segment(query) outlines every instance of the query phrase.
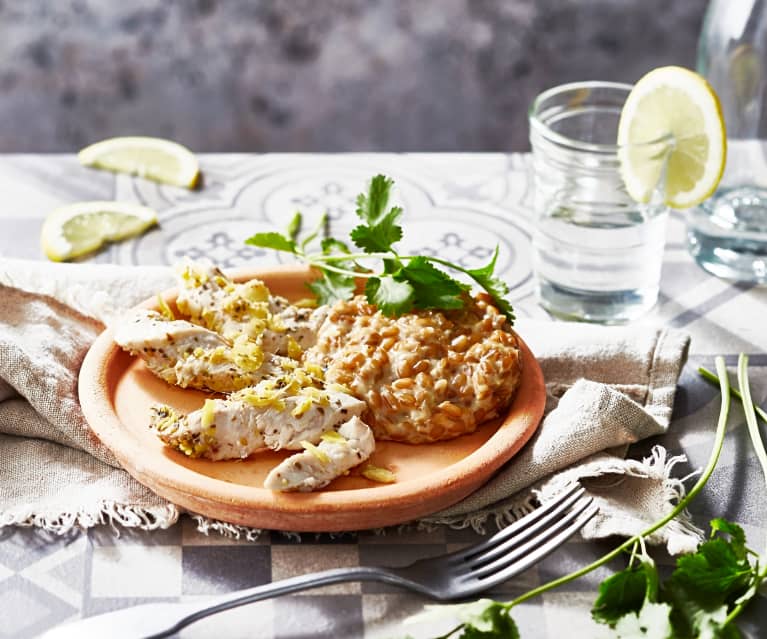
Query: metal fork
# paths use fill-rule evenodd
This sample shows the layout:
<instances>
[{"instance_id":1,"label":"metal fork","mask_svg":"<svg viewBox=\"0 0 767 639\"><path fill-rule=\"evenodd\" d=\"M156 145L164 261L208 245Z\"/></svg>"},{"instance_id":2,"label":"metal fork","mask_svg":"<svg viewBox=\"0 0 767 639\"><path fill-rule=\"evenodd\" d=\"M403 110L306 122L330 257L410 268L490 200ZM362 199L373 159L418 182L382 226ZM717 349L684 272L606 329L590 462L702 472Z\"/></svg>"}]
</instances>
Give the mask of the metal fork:
<instances>
[{"instance_id":1,"label":"metal fork","mask_svg":"<svg viewBox=\"0 0 767 639\"><path fill-rule=\"evenodd\" d=\"M419 560L405 567L379 567L363 566L335 569L294 577L209 599L205 602L145 604L79 620L47 631L40 639L63 639L104 636L113 639L157 639L170 636L202 618L242 605L311 588L342 582L357 581L378 581L408 589L437 600L444 601L466 598L491 588L526 570L562 544L585 524L597 511L597 507L579 484L574 483L555 498L477 545L448 554Z\"/></svg>"}]
</instances>

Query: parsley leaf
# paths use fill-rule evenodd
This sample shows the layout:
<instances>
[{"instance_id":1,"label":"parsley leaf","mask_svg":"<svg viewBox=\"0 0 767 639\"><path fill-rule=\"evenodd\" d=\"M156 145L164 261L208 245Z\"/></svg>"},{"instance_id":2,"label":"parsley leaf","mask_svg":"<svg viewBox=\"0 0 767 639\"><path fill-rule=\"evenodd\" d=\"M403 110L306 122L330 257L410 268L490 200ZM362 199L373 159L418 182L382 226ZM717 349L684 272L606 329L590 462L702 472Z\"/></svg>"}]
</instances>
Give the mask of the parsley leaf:
<instances>
[{"instance_id":1,"label":"parsley leaf","mask_svg":"<svg viewBox=\"0 0 767 639\"><path fill-rule=\"evenodd\" d=\"M401 281L390 275L379 277L370 277L366 283L365 292L368 301L378 307L385 316L396 316L410 311L413 306L414 290L411 284L405 281Z\"/></svg>"},{"instance_id":2,"label":"parsley leaf","mask_svg":"<svg viewBox=\"0 0 767 639\"><path fill-rule=\"evenodd\" d=\"M331 304L337 301L351 299L356 291L356 283L353 276L341 274L330 271L323 271L322 277L306 284L307 286L315 295L319 304Z\"/></svg>"},{"instance_id":3,"label":"parsley leaf","mask_svg":"<svg viewBox=\"0 0 767 639\"><path fill-rule=\"evenodd\" d=\"M261 232L253 235L245 240L245 243L251 245L263 248L267 248L296 254L296 245L293 240L278 232Z\"/></svg>"}]
</instances>

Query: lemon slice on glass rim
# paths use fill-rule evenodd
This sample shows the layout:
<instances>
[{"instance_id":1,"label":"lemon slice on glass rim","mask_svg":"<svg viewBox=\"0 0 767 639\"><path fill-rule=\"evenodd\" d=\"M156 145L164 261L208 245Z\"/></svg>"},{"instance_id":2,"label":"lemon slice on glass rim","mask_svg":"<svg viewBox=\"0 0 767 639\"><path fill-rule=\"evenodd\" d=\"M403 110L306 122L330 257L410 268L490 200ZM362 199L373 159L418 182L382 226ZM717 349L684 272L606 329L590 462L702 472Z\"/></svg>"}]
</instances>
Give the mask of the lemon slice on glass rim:
<instances>
[{"instance_id":1,"label":"lemon slice on glass rim","mask_svg":"<svg viewBox=\"0 0 767 639\"><path fill-rule=\"evenodd\" d=\"M167 184L194 189L199 184L200 176L199 166L196 156L187 148L175 142L161 138L134 136L110 138L84 148L78 154L79 161L86 166L134 175Z\"/></svg>"},{"instance_id":2,"label":"lemon slice on glass rim","mask_svg":"<svg viewBox=\"0 0 767 639\"><path fill-rule=\"evenodd\" d=\"M660 185L665 203L673 208L689 208L699 204L713 194L722 176L726 158L726 140L725 125L719 100L715 92L702 76L683 67L669 66L650 71L635 84L622 109L618 133L619 156L622 176L629 195L638 202L649 202Z\"/></svg>"},{"instance_id":3,"label":"lemon slice on glass rim","mask_svg":"<svg viewBox=\"0 0 767 639\"><path fill-rule=\"evenodd\" d=\"M151 209L134 203L109 201L90 201L75 203L56 209L46 217L41 232L41 246L44 253L50 260L60 262L80 257L98 250L106 243L126 239L140 234L157 223L157 216Z\"/></svg>"}]
</instances>

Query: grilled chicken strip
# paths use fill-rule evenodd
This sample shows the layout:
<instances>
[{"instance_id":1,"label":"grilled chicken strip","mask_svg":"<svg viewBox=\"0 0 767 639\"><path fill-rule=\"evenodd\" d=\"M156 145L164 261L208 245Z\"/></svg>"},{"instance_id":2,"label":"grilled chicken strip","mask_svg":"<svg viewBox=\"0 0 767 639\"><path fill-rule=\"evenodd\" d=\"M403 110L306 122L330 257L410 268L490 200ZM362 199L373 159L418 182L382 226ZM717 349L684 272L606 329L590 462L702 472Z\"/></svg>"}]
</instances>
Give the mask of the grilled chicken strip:
<instances>
[{"instance_id":1,"label":"grilled chicken strip","mask_svg":"<svg viewBox=\"0 0 767 639\"><path fill-rule=\"evenodd\" d=\"M207 399L203 408L186 415L181 415L168 406L153 406L151 412L150 425L164 443L192 457L202 457L213 460L245 458L262 448L299 450L303 447L302 442L319 443L324 432L336 430L353 416L358 416L367 408L365 403L343 392L322 390L311 386L297 389L281 388L279 378L266 380L256 387L245 389L225 399Z\"/></svg>"},{"instance_id":2,"label":"grilled chicken strip","mask_svg":"<svg viewBox=\"0 0 767 639\"><path fill-rule=\"evenodd\" d=\"M374 450L375 442L372 430L356 416L340 426L337 431L324 434L317 448L309 448L304 452L290 456L273 469L265 479L264 487L276 491L287 491L310 492L324 487L336 478L344 474L350 469L368 459Z\"/></svg>"},{"instance_id":3,"label":"grilled chicken strip","mask_svg":"<svg viewBox=\"0 0 767 639\"><path fill-rule=\"evenodd\" d=\"M180 291L176 302L178 309L192 321L229 338L244 334L251 339L259 339L264 352L294 356L315 343L317 330L327 314L326 307L315 309L294 307L283 297L271 295L267 287L259 279L236 284L227 277L211 262L186 263L179 269Z\"/></svg>"},{"instance_id":4,"label":"grilled chicken strip","mask_svg":"<svg viewBox=\"0 0 767 639\"><path fill-rule=\"evenodd\" d=\"M184 320L170 320L156 311L140 310L116 326L114 337L116 343L133 354L142 357L150 370L167 382L184 388L189 387L224 392L235 391L255 384L267 376L283 373L285 362L294 365L293 361L286 358L264 355L258 345L239 337L232 343L213 331Z\"/></svg>"}]
</instances>

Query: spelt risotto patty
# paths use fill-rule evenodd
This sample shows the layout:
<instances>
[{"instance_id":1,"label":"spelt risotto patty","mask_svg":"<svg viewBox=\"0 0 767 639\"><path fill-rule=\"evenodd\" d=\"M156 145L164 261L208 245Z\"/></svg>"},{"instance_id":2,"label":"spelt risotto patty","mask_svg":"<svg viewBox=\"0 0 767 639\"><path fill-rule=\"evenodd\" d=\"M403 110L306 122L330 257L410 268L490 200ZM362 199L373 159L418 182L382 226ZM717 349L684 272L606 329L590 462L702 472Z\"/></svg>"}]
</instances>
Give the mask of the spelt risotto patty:
<instances>
[{"instance_id":1,"label":"spelt risotto patty","mask_svg":"<svg viewBox=\"0 0 767 639\"><path fill-rule=\"evenodd\" d=\"M326 381L341 384L354 396L366 402L368 407L362 418L372 429L377 439L419 444L449 439L472 432L484 421L502 415L509 405L520 380L521 362L517 339L505 317L490 302L488 296L482 294L469 301L464 309L452 311L418 311L395 318L388 318L360 296L334 304L319 330L316 344L305 352L305 360L324 367Z\"/></svg>"}]
</instances>

